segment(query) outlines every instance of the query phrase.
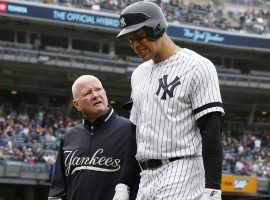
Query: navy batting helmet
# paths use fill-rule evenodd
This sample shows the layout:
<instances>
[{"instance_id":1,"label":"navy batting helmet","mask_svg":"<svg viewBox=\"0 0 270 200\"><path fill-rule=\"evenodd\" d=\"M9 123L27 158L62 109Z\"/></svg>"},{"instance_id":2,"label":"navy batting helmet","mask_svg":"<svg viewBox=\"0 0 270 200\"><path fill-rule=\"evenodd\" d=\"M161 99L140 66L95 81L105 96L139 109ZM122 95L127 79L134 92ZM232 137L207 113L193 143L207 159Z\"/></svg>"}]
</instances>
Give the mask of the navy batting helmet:
<instances>
[{"instance_id":1,"label":"navy batting helmet","mask_svg":"<svg viewBox=\"0 0 270 200\"><path fill-rule=\"evenodd\" d=\"M145 1L141 1L132 4L127 7L121 12L120 17L120 21L122 29L120 33L117 35L117 39L125 35L137 30L141 28L145 28L144 29L148 38L155 40L160 38L166 30L168 26L168 24L160 7L154 3Z\"/></svg>"}]
</instances>

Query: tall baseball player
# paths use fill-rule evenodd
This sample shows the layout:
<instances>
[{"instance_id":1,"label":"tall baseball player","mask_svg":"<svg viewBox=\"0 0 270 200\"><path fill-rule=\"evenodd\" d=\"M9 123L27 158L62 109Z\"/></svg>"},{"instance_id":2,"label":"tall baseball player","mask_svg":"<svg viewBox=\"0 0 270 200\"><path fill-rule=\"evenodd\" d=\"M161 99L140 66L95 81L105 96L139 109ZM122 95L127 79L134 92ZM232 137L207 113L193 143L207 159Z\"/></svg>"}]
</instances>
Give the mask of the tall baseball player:
<instances>
[{"instance_id":1,"label":"tall baseball player","mask_svg":"<svg viewBox=\"0 0 270 200\"><path fill-rule=\"evenodd\" d=\"M133 106L129 117L132 124L132 133L127 148L127 155L121 173L121 179L115 190L114 200L129 200L129 188L132 187L133 178L139 170L136 166L137 160L141 168L139 189L136 200L221 200L222 145L221 118L224 113L216 69L212 62L191 50L179 47L170 39L166 32L168 25L160 7L151 2L137 2L125 8L120 15L122 30L116 38L126 37L130 43L131 47L144 62L136 68L132 75L131 81Z\"/></svg>"}]
</instances>

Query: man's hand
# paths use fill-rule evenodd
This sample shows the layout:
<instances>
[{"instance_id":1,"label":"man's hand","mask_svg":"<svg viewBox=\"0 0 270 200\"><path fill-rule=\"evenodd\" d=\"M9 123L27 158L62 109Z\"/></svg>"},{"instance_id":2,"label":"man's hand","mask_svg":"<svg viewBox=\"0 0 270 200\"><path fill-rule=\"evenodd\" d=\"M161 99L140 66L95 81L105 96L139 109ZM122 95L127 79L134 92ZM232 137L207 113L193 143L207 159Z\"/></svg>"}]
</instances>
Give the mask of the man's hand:
<instances>
[{"instance_id":1,"label":"man's hand","mask_svg":"<svg viewBox=\"0 0 270 200\"><path fill-rule=\"evenodd\" d=\"M123 184L117 184L115 190L115 194L113 198L113 200L129 200L129 187L127 185Z\"/></svg>"},{"instance_id":2,"label":"man's hand","mask_svg":"<svg viewBox=\"0 0 270 200\"><path fill-rule=\"evenodd\" d=\"M222 194L221 190L220 190L205 188L203 196L201 199L202 200L222 200L221 197L221 192Z\"/></svg>"}]
</instances>

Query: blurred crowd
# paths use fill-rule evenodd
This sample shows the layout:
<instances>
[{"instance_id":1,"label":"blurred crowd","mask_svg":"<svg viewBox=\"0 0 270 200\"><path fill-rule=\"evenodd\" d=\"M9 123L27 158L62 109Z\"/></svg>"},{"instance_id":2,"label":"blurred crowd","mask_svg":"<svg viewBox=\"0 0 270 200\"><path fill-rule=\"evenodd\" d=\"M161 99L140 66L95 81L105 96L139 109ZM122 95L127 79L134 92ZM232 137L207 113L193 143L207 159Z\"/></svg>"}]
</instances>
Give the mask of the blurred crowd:
<instances>
[{"instance_id":1,"label":"blurred crowd","mask_svg":"<svg viewBox=\"0 0 270 200\"><path fill-rule=\"evenodd\" d=\"M77 122L69 118L65 118L56 111L50 108L33 106L29 107L22 106L17 110L12 110L6 109L3 105L0 108L0 159L5 160L9 160L20 161L31 164L40 163L46 163L50 165L55 163L60 137L72 126Z\"/></svg>"},{"instance_id":2,"label":"blurred crowd","mask_svg":"<svg viewBox=\"0 0 270 200\"><path fill-rule=\"evenodd\" d=\"M240 31L244 31L256 33L260 34L265 33L270 33L270 12L269 8L267 11L262 10L248 9L243 12L238 11L234 10L229 11L228 13L231 18L239 22L239 29Z\"/></svg>"},{"instance_id":3,"label":"blurred crowd","mask_svg":"<svg viewBox=\"0 0 270 200\"><path fill-rule=\"evenodd\" d=\"M223 141L224 145L224 149L223 172L225 173L241 175L249 175L253 176L266 177L270 178L270 131L266 130L258 134L254 134L249 130L244 130L240 128L233 128L233 129L225 131Z\"/></svg>"},{"instance_id":4,"label":"blurred crowd","mask_svg":"<svg viewBox=\"0 0 270 200\"><path fill-rule=\"evenodd\" d=\"M224 9L223 1L219 0L215 0L203 1L199 3L195 3L187 0L156 0L155 2L160 5L165 14L168 21L174 24L188 24L230 31L237 31L255 33L257 34L270 33L270 9L258 9L266 5L261 5L262 1L254 0L229 0L225 2L229 3L250 6L258 6L257 10L248 8L244 11L235 9L231 10ZM138 1L136 0L61 0L21 0L24 1L28 1L49 4L55 4L63 6L75 7L80 8L103 12L118 13L129 4Z\"/></svg>"},{"instance_id":5,"label":"blurred crowd","mask_svg":"<svg viewBox=\"0 0 270 200\"><path fill-rule=\"evenodd\" d=\"M20 106L19 109L13 110L0 106L0 160L13 160L31 164L40 163L44 163L51 165L55 163L57 152L59 145L59 140L70 128L78 123L81 119L77 115L77 120L65 117L63 115L60 111L52 108L32 106ZM223 172L228 174L251 175L270 178L270 131L265 131L255 134L248 130L244 130L241 128L232 128L224 132L224 151Z\"/></svg>"},{"instance_id":6,"label":"blurred crowd","mask_svg":"<svg viewBox=\"0 0 270 200\"><path fill-rule=\"evenodd\" d=\"M250 6L265 7L270 7L270 1L268 0L226 0L227 3L229 3L243 5Z\"/></svg>"}]
</instances>

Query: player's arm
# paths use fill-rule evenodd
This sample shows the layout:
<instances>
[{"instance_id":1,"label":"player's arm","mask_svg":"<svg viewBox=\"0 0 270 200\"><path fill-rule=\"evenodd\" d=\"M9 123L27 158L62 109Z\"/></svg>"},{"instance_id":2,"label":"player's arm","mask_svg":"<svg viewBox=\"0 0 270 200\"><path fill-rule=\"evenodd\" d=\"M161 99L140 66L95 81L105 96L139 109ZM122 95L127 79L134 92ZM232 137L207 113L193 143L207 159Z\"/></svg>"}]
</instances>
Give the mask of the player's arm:
<instances>
[{"instance_id":1,"label":"player's arm","mask_svg":"<svg viewBox=\"0 0 270 200\"><path fill-rule=\"evenodd\" d=\"M200 130L202 138L202 152L205 170L205 192L203 200L209 199L221 199L221 186L222 170L223 152L222 135L221 124L221 120L222 114L219 112L213 112L203 116L197 120Z\"/></svg>"},{"instance_id":2,"label":"player's arm","mask_svg":"<svg viewBox=\"0 0 270 200\"><path fill-rule=\"evenodd\" d=\"M65 185L64 170L63 156L62 153L63 141L61 138L59 150L58 151L56 163L55 163L53 172L52 173L52 178L51 183L48 200L65 200L66 189Z\"/></svg>"},{"instance_id":3,"label":"player's arm","mask_svg":"<svg viewBox=\"0 0 270 200\"><path fill-rule=\"evenodd\" d=\"M126 147L125 157L123 165L121 171L119 183L116 187L115 192L116 190L113 200L129 200L129 193L131 193L131 195L130 199L133 199L133 197L136 197L139 182L139 178L140 168L138 163L135 157L137 151L136 136L136 125L135 125L131 123L131 129L129 138Z\"/></svg>"}]
</instances>

